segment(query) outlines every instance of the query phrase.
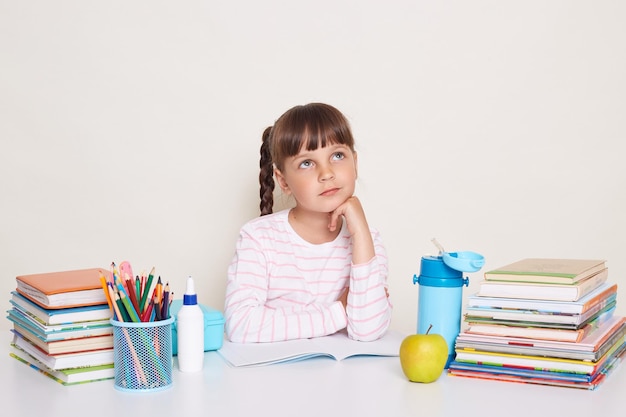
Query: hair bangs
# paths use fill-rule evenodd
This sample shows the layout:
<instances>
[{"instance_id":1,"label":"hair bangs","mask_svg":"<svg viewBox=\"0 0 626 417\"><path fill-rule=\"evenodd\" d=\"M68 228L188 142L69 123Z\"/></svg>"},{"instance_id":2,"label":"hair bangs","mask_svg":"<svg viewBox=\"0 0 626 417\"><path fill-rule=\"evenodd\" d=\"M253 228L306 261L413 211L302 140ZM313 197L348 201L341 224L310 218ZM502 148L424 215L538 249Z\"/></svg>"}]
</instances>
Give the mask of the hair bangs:
<instances>
[{"instance_id":1,"label":"hair bangs","mask_svg":"<svg viewBox=\"0 0 626 417\"><path fill-rule=\"evenodd\" d=\"M305 105L296 106L285 113L274 126L272 133L272 152L276 165L280 168L285 158L292 157L298 154L303 149L310 151L325 147L332 144L342 144L354 151L354 141L348 121L337 109L329 105L321 103L313 103Z\"/></svg>"}]
</instances>

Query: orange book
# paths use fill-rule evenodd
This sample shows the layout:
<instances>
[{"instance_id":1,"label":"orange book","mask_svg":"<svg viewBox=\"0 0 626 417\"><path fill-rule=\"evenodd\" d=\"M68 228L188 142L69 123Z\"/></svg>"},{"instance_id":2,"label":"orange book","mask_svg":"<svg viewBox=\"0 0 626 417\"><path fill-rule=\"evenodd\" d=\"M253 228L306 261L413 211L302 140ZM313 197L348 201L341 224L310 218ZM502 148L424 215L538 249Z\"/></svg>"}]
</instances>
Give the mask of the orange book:
<instances>
[{"instance_id":1,"label":"orange book","mask_svg":"<svg viewBox=\"0 0 626 417\"><path fill-rule=\"evenodd\" d=\"M33 302L46 309L55 309L104 304L108 303L99 277L103 275L109 280L110 272L103 268L86 269L57 272L53 272L16 276L17 286L16 291Z\"/></svg>"}]
</instances>

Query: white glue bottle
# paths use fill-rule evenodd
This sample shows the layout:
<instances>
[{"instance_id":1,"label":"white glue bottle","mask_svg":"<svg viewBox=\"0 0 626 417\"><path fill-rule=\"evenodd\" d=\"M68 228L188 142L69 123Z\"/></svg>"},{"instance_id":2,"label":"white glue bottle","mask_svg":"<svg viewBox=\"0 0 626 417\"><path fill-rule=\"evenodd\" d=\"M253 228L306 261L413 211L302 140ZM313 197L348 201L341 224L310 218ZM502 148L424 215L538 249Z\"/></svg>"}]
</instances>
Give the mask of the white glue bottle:
<instances>
[{"instance_id":1,"label":"white glue bottle","mask_svg":"<svg viewBox=\"0 0 626 417\"><path fill-rule=\"evenodd\" d=\"M177 314L176 320L177 336L177 351L179 370L182 372L197 372L203 370L204 346L204 316L200 307L197 302L197 296L195 291L194 282L192 277L188 277L186 285L186 289L183 299L183 304Z\"/></svg>"}]
</instances>

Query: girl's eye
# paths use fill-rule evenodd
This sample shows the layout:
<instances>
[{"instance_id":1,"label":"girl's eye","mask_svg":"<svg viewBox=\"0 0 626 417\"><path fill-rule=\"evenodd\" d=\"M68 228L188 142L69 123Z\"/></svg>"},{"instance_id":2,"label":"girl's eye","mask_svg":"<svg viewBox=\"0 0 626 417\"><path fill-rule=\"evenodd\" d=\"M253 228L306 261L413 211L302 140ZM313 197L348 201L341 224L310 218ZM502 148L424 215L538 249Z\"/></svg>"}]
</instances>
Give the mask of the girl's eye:
<instances>
[{"instance_id":1,"label":"girl's eye","mask_svg":"<svg viewBox=\"0 0 626 417\"><path fill-rule=\"evenodd\" d=\"M341 160L345 158L345 154L342 152L337 152L333 154L332 159L335 160Z\"/></svg>"},{"instance_id":2,"label":"girl's eye","mask_svg":"<svg viewBox=\"0 0 626 417\"><path fill-rule=\"evenodd\" d=\"M312 161L310 160L304 160L306 161L302 161L300 165L300 168L308 168L312 166Z\"/></svg>"}]
</instances>

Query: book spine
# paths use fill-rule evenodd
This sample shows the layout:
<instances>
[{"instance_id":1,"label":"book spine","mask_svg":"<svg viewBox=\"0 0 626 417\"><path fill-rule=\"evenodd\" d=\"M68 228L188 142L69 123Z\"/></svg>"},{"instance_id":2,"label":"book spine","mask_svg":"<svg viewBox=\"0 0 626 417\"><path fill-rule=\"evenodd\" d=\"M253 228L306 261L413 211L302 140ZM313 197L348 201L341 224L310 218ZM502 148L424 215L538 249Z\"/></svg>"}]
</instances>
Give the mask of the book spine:
<instances>
[{"instance_id":1,"label":"book spine","mask_svg":"<svg viewBox=\"0 0 626 417\"><path fill-rule=\"evenodd\" d=\"M597 295L584 304L582 308L581 313L585 313L595 307L599 304L605 306L609 299L611 295L617 292L617 284L614 284L601 293Z\"/></svg>"}]
</instances>

